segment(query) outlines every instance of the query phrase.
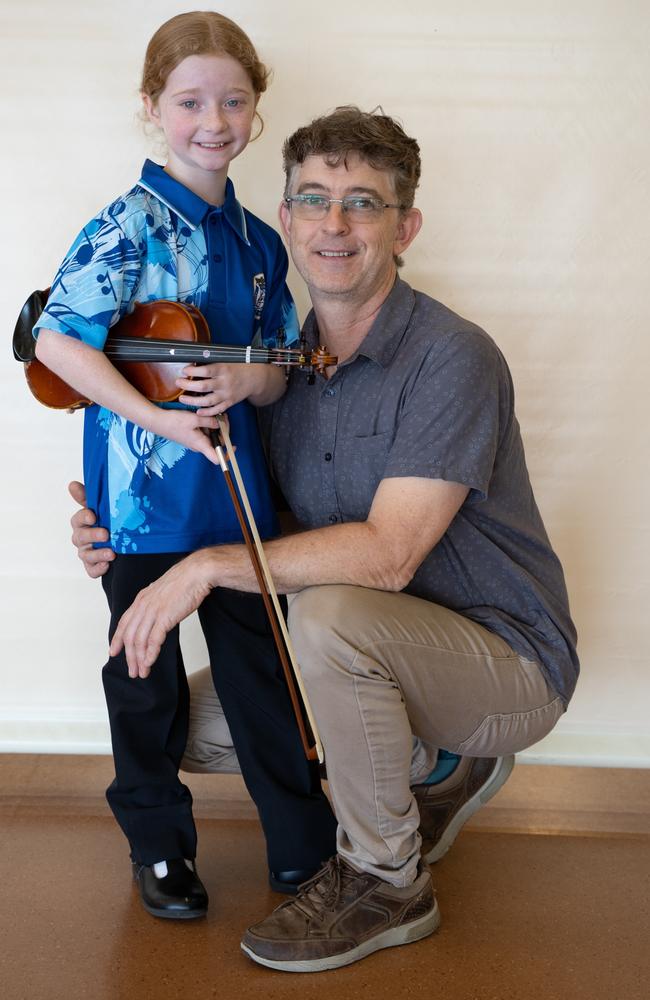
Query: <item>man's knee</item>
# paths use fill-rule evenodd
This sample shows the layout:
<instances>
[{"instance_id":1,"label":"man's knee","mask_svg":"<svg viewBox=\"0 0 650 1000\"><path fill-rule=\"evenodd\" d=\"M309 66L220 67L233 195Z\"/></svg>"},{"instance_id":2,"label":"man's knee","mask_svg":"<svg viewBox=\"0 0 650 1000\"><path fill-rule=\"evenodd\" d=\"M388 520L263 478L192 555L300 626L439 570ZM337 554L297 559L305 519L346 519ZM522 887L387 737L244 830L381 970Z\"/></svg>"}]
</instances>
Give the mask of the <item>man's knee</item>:
<instances>
[{"instance_id":1,"label":"man's knee","mask_svg":"<svg viewBox=\"0 0 650 1000\"><path fill-rule=\"evenodd\" d=\"M338 640L347 630L346 625L347 621L353 622L355 617L354 609L357 587L342 585L325 585L306 588L291 598L288 619L290 635L298 657L309 666L322 658L334 640Z\"/></svg>"},{"instance_id":2,"label":"man's knee","mask_svg":"<svg viewBox=\"0 0 650 1000\"><path fill-rule=\"evenodd\" d=\"M373 593L365 588L348 585L324 585L305 589L294 596L289 607L289 630L300 668L307 685L315 687L322 681L329 686L352 669L376 613L371 606Z\"/></svg>"}]
</instances>

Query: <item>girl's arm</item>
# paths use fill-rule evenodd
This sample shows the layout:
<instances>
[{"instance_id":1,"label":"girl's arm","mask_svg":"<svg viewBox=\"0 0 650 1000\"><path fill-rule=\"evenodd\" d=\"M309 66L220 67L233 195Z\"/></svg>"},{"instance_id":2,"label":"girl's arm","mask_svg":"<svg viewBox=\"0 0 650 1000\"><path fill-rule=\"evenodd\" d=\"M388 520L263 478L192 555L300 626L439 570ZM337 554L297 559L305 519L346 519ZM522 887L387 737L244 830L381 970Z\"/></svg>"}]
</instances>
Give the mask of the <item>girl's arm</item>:
<instances>
[{"instance_id":1,"label":"girl's arm","mask_svg":"<svg viewBox=\"0 0 650 1000\"><path fill-rule=\"evenodd\" d=\"M217 420L213 417L188 411L161 408L149 401L128 382L111 363L104 353L72 337L46 329L41 329L36 342L36 356L48 368L77 390L95 402L156 435L176 441L190 449L201 453L213 463L219 463L214 448L204 430L217 428Z\"/></svg>"}]
</instances>

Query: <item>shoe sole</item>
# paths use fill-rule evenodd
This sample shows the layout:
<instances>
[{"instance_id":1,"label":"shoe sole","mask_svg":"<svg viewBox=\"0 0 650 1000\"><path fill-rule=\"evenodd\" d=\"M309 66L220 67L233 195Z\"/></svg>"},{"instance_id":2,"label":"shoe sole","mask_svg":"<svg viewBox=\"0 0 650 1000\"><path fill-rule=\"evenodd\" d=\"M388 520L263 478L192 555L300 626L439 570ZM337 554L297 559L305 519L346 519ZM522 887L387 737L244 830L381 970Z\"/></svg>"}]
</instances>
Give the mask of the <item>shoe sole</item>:
<instances>
[{"instance_id":1,"label":"shoe sole","mask_svg":"<svg viewBox=\"0 0 650 1000\"><path fill-rule=\"evenodd\" d=\"M301 973L315 972L331 970L352 964L379 950L415 942L435 932L439 927L441 919L437 901L435 901L434 907L430 912L415 920L395 928L391 928L344 953L318 959L291 961L272 960L259 955L242 943L241 948L253 961L273 969Z\"/></svg>"},{"instance_id":2,"label":"shoe sole","mask_svg":"<svg viewBox=\"0 0 650 1000\"><path fill-rule=\"evenodd\" d=\"M494 769L488 780L464 805L455 815L439 840L423 858L424 861L430 864L437 862L446 854L463 826L476 811L494 796L507 780L513 770L515 758L513 754L498 758Z\"/></svg>"},{"instance_id":3,"label":"shoe sole","mask_svg":"<svg viewBox=\"0 0 650 1000\"><path fill-rule=\"evenodd\" d=\"M173 911L157 909L148 905L141 899L142 906L152 916L165 919L184 920L201 918L207 916L207 909L190 911Z\"/></svg>"}]
</instances>

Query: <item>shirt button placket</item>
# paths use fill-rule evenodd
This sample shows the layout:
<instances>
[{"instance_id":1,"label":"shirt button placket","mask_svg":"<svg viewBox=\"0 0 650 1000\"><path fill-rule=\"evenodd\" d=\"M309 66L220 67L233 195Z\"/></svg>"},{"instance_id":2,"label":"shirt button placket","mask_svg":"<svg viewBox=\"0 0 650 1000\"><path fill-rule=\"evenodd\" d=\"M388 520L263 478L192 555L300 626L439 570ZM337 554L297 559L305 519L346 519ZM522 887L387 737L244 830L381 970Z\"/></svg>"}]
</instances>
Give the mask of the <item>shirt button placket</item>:
<instances>
[{"instance_id":1,"label":"shirt button placket","mask_svg":"<svg viewBox=\"0 0 650 1000\"><path fill-rule=\"evenodd\" d=\"M209 223L207 235L207 245L209 277L209 296L211 302L225 304L227 300L224 264L225 243L222 219L218 213L214 212L209 217Z\"/></svg>"},{"instance_id":2,"label":"shirt button placket","mask_svg":"<svg viewBox=\"0 0 650 1000\"><path fill-rule=\"evenodd\" d=\"M335 486L335 465L334 461L340 394L336 386L329 384L321 391L320 402L320 453L322 457L321 468L321 482L323 510L329 510L328 520L331 525L342 521L339 509Z\"/></svg>"}]
</instances>

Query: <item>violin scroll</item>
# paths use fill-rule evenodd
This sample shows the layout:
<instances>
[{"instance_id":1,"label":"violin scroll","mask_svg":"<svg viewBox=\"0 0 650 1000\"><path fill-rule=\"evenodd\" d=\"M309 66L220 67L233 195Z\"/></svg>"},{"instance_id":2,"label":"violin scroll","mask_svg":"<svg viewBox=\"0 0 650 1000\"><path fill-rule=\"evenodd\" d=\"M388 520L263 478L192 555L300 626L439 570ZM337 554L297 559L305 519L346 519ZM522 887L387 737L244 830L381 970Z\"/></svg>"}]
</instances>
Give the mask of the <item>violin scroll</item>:
<instances>
[{"instance_id":1,"label":"violin scroll","mask_svg":"<svg viewBox=\"0 0 650 1000\"><path fill-rule=\"evenodd\" d=\"M327 348L322 345L312 350L302 348L304 347L283 349L276 360L272 362L290 367L295 367L299 370L308 372L310 376L318 374L326 379L330 378L326 369L337 364L338 358L328 352Z\"/></svg>"}]
</instances>

